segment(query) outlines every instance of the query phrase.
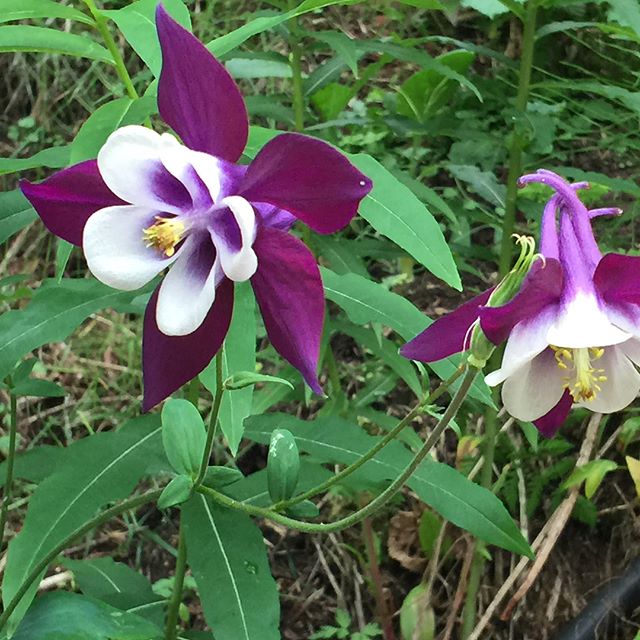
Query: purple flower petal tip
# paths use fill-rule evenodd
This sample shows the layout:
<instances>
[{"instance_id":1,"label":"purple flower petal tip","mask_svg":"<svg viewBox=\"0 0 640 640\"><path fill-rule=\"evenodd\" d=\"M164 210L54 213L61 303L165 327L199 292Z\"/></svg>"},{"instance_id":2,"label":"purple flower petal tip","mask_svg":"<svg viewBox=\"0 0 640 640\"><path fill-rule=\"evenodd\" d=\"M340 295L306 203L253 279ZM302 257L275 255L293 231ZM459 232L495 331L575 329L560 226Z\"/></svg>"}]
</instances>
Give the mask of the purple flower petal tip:
<instances>
[{"instance_id":1,"label":"purple flower petal tip","mask_svg":"<svg viewBox=\"0 0 640 640\"><path fill-rule=\"evenodd\" d=\"M573 404L573 399L569 391L565 390L558 404L554 407L546 414L540 418L534 421L534 425L545 438L552 438L565 421Z\"/></svg>"},{"instance_id":2,"label":"purple flower petal tip","mask_svg":"<svg viewBox=\"0 0 640 640\"><path fill-rule=\"evenodd\" d=\"M248 118L245 104L237 85L226 69L195 36L178 24L167 12L160 3L156 10L156 22L163 60L158 89L158 106L161 117L181 138L188 147L233 162L239 158L246 144L248 133Z\"/></svg>"}]
</instances>

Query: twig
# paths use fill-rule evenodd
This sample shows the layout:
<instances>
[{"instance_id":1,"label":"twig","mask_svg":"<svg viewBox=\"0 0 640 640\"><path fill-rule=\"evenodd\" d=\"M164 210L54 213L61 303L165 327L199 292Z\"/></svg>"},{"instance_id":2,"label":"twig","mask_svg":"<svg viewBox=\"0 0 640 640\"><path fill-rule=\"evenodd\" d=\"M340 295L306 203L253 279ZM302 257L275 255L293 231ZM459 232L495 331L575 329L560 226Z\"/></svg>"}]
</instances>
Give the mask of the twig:
<instances>
[{"instance_id":1,"label":"twig","mask_svg":"<svg viewBox=\"0 0 640 640\"><path fill-rule=\"evenodd\" d=\"M472 541L469 541L468 547L461 570L460 577L451 609L449 613L445 629L442 635L442 640L450 640L456 620L458 616L458 612L463 604L470 570L475 553L475 546Z\"/></svg>"}]
</instances>

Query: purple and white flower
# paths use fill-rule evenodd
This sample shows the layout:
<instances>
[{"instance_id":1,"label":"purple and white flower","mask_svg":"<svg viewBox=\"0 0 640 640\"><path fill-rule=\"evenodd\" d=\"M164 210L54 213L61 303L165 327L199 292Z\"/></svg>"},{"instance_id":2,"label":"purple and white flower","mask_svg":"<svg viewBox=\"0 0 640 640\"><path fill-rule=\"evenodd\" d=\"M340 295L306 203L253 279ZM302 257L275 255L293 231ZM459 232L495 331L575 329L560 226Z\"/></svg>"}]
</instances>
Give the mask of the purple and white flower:
<instances>
[{"instance_id":1,"label":"purple and white flower","mask_svg":"<svg viewBox=\"0 0 640 640\"><path fill-rule=\"evenodd\" d=\"M465 337L473 324L478 321L485 335L496 345L507 340L501 367L487 375L486 382L492 386L502 383L502 400L507 411L516 418L534 422L544 435L553 436L574 404L605 414L619 411L631 403L640 391L640 375L636 368L640 361L640 258L614 254L602 255L592 232L591 219L597 216L619 214L621 210L612 208L588 210L576 194L576 190L588 187L586 183L570 184L553 172L540 170L519 180L520 187L535 181L549 186L556 191L545 207L541 223L540 260L536 261L514 298L501 307L486 306L491 290L484 292L455 311L434 323L401 350L406 357L427 362L443 358L466 348Z\"/></svg>"},{"instance_id":2,"label":"purple and white flower","mask_svg":"<svg viewBox=\"0 0 640 640\"><path fill-rule=\"evenodd\" d=\"M219 349L230 325L233 303L233 282L251 281L271 344L300 372L313 391L321 392L316 373L324 313L324 293L316 261L305 245L287 231L297 219L320 233L332 233L347 225L356 213L360 200L371 190L371 181L329 144L300 134L281 134L266 144L249 165L236 164L245 147L248 135L247 111L242 96L228 72L193 35L176 23L160 5L155 16L164 61L158 87L158 104L161 117L181 139L170 133L160 134L141 126L126 126L111 134L95 159L66 168L37 185L22 181L21 188L51 232L83 248L90 271L101 281L117 289L136 290L167 269L146 310L143 341L144 407L149 409L200 372Z\"/></svg>"}]
</instances>

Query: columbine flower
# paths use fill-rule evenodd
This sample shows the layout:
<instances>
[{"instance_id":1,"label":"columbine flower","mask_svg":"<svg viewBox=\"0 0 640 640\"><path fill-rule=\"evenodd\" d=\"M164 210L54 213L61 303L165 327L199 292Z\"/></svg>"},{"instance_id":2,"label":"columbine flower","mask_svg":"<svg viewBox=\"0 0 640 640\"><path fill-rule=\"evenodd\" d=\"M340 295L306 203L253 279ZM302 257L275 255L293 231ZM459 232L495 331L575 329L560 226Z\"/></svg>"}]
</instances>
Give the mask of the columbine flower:
<instances>
[{"instance_id":1,"label":"columbine flower","mask_svg":"<svg viewBox=\"0 0 640 640\"><path fill-rule=\"evenodd\" d=\"M535 263L517 296L501 307L485 306L491 291L484 292L451 314L440 319L402 349L402 354L416 360L434 361L465 349L465 335L478 318L483 332L496 345L507 340L501 367L486 377L487 384L494 386L503 382L502 397L505 409L516 418L534 422L544 435L551 436L563 422L573 404L604 413L617 412L632 402L640 389L640 375L634 365L640 363L640 258L612 254L602 255L593 236L590 220L595 216L620 214L620 210L611 208L588 211L576 194L576 190L587 187L586 183L570 184L550 171L541 170L520 179L520 186L533 182L545 183L556 191L544 209L541 226L541 260Z\"/></svg>"},{"instance_id":2,"label":"columbine flower","mask_svg":"<svg viewBox=\"0 0 640 640\"><path fill-rule=\"evenodd\" d=\"M248 127L246 107L236 84L224 68L194 36L180 26L159 5L155 19L164 61L158 87L158 104L161 117L181 139L139 126L126 126L112 133L94 161L84 162L58 172L39 185L22 182L22 189L52 233L83 248L90 271L101 281L117 289L134 290L146 284L167 267L169 271L152 296L145 315L143 344L144 408L150 408L200 372L219 349L230 325L233 302L233 283L250 279L272 344L300 372L313 391L321 392L316 373L324 312L323 287L315 260L304 244L287 232L297 218L319 233L332 233L348 224L372 184L345 157L324 142L298 134L282 134L267 143L248 166L235 164L247 143Z\"/></svg>"}]
</instances>

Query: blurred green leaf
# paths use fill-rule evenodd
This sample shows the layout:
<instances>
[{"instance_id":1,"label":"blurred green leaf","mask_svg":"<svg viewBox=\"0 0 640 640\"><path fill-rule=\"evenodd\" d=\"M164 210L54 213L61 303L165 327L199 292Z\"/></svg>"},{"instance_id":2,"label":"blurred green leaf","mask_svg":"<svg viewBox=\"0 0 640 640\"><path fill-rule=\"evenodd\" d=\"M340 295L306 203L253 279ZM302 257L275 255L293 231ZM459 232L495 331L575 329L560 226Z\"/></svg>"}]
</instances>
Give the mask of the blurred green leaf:
<instances>
[{"instance_id":1,"label":"blurred green leaf","mask_svg":"<svg viewBox=\"0 0 640 640\"><path fill-rule=\"evenodd\" d=\"M17 190L0 193L0 243L4 242L25 227L37 219L37 214L20 190L16 189Z\"/></svg>"},{"instance_id":2,"label":"blurred green leaf","mask_svg":"<svg viewBox=\"0 0 640 640\"><path fill-rule=\"evenodd\" d=\"M2 5L2 11L0 14L0 23L18 20L42 18L58 18L67 20L75 20L90 25L94 24L92 18L86 14L74 8L52 0L3 0Z\"/></svg>"}]
</instances>

